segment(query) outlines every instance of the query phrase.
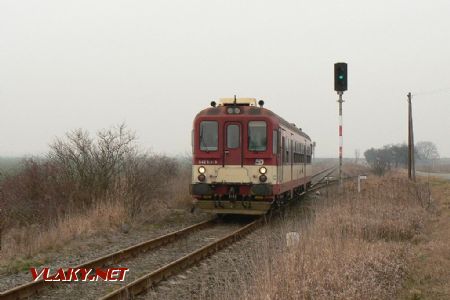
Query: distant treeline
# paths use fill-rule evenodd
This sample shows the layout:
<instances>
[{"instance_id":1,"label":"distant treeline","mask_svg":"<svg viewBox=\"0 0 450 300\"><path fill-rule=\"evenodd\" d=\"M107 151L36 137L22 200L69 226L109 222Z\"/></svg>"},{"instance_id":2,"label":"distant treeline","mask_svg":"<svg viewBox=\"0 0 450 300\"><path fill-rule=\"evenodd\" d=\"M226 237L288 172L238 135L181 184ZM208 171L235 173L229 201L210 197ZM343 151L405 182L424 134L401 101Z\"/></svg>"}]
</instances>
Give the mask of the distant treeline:
<instances>
[{"instance_id":1,"label":"distant treeline","mask_svg":"<svg viewBox=\"0 0 450 300\"><path fill-rule=\"evenodd\" d=\"M7 174L9 174L17 172L20 170L21 162L23 158L19 157L0 157L0 180L3 178L1 177Z\"/></svg>"},{"instance_id":2,"label":"distant treeline","mask_svg":"<svg viewBox=\"0 0 450 300\"><path fill-rule=\"evenodd\" d=\"M381 148L371 148L365 151L364 154L366 160L376 174L381 175L385 173L385 171L395 168L402 167L407 167L408 157L408 145L404 144L389 144L391 145L386 145ZM422 163L429 163L439 158L439 154L437 148L434 143L427 141L419 142L415 145L415 160Z\"/></svg>"}]
</instances>

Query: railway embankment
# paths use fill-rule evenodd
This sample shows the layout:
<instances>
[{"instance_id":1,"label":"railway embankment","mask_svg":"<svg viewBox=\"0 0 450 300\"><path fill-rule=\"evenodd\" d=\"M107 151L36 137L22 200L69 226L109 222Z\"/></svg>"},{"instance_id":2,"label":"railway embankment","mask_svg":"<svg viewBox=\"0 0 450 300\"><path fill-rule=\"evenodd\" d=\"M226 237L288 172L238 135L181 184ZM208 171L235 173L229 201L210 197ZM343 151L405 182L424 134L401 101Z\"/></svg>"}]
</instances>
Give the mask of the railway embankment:
<instances>
[{"instance_id":1,"label":"railway embankment","mask_svg":"<svg viewBox=\"0 0 450 300\"><path fill-rule=\"evenodd\" d=\"M187 210L171 210L171 215L156 222L148 219L148 222L136 223L126 229L114 226L111 230L94 232L90 234L82 232L73 239L62 243L58 243L56 247L44 247L38 252L30 256L19 255L8 260L3 260L0 276L0 292L31 281L30 267L35 267L39 269L43 267L49 267L54 270L63 267L67 267L79 265L85 262L123 249L137 244L175 231L185 227L210 218L211 216L197 212L192 214Z\"/></svg>"}]
</instances>

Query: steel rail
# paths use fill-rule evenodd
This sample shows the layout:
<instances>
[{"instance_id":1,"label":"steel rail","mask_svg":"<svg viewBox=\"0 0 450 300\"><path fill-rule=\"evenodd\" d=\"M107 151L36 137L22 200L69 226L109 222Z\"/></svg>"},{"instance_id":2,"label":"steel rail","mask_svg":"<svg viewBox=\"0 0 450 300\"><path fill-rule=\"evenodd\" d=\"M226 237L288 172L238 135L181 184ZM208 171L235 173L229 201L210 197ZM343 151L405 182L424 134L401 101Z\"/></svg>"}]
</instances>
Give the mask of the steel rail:
<instances>
[{"instance_id":1,"label":"steel rail","mask_svg":"<svg viewBox=\"0 0 450 300\"><path fill-rule=\"evenodd\" d=\"M245 236L260 226L263 222L264 218L260 218L229 234L224 237L209 244L158 269L144 275L130 283L98 299L101 300L117 300L132 299L137 295L143 293L152 287L156 285L161 281L166 279L171 276L176 274L229 245ZM332 173L337 167L331 167L317 173L312 176L317 176L323 173L327 173L323 176L325 177ZM323 187L320 184L319 186L315 186L299 195L299 197Z\"/></svg>"},{"instance_id":2,"label":"steel rail","mask_svg":"<svg viewBox=\"0 0 450 300\"><path fill-rule=\"evenodd\" d=\"M216 221L216 219L213 219L201 222L182 229L132 246L84 263L72 268L96 268L114 264L134 256L140 253L163 246L186 236L196 230L198 230L212 226ZM50 286L55 283L45 281L42 279L26 283L0 293L0 299L10 300L24 299L36 295L40 289L46 286Z\"/></svg>"},{"instance_id":3,"label":"steel rail","mask_svg":"<svg viewBox=\"0 0 450 300\"><path fill-rule=\"evenodd\" d=\"M102 300L115 300L132 299L136 296L146 291L160 282L177 273L187 268L227 246L240 239L261 225L263 218L260 218L229 234L224 237L209 244L156 270L146 274L130 283L100 298ZM316 177L321 174L326 173L325 177L334 171L337 167L331 167L317 173L312 177ZM301 196L321 188L322 186L313 187L298 196Z\"/></svg>"},{"instance_id":4,"label":"steel rail","mask_svg":"<svg viewBox=\"0 0 450 300\"><path fill-rule=\"evenodd\" d=\"M156 270L143 276L128 284L100 298L101 300L114 299L133 299L136 295L141 294L161 281L191 266L196 263L220 250L242 238L260 226L263 222L263 218L258 218L252 222L220 239L213 242Z\"/></svg>"},{"instance_id":5,"label":"steel rail","mask_svg":"<svg viewBox=\"0 0 450 300\"><path fill-rule=\"evenodd\" d=\"M337 166L334 166L319 172L312 176L313 177L315 177L323 173L326 173L322 178L312 185L312 187L313 187L319 184L328 176L336 170Z\"/></svg>"},{"instance_id":6,"label":"steel rail","mask_svg":"<svg viewBox=\"0 0 450 300\"><path fill-rule=\"evenodd\" d=\"M159 282L209 256L230 244L238 240L258 227L262 222L263 218L259 218L251 223L220 239L158 269L105 296L100 299L129 299L153 286ZM176 240L196 230L208 227L215 223L215 219L211 219L185 228L180 230L118 251L74 267L75 268L92 268L115 264L128 258L143 252L160 247ZM35 295L41 288L55 284L41 279L37 281L30 282L6 291L0 293L0 299L23 299ZM316 177L326 172L328 173L308 190L297 196L302 196L323 187L320 184L323 179L334 171L337 167L331 167L318 172L311 177Z\"/></svg>"},{"instance_id":7,"label":"steel rail","mask_svg":"<svg viewBox=\"0 0 450 300\"><path fill-rule=\"evenodd\" d=\"M330 170L333 170L337 168L337 166L333 166L322 170L311 176L311 178L314 178ZM325 176L327 176L326 174Z\"/></svg>"}]
</instances>

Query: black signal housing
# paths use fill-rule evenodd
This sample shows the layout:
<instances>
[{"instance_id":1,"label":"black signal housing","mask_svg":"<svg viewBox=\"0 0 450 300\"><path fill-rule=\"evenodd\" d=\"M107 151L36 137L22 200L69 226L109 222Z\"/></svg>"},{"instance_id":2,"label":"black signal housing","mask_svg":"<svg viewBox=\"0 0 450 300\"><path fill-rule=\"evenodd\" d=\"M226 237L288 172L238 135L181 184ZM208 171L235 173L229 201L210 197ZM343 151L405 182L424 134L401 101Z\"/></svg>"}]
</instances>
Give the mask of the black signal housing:
<instances>
[{"instance_id":1,"label":"black signal housing","mask_svg":"<svg viewBox=\"0 0 450 300\"><path fill-rule=\"evenodd\" d=\"M343 92L347 90L348 83L347 72L347 63L335 63L334 66L334 87L335 91L339 92Z\"/></svg>"}]
</instances>

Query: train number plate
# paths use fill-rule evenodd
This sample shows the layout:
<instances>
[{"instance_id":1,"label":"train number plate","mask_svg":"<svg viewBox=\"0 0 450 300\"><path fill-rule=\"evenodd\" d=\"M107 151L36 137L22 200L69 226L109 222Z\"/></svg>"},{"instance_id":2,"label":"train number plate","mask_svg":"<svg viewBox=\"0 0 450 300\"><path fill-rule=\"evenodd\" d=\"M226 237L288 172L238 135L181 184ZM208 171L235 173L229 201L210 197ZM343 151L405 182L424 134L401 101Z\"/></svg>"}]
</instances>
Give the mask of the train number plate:
<instances>
[{"instance_id":1,"label":"train number plate","mask_svg":"<svg viewBox=\"0 0 450 300\"><path fill-rule=\"evenodd\" d=\"M209 165L211 165L218 164L218 160L198 160L198 164Z\"/></svg>"}]
</instances>

